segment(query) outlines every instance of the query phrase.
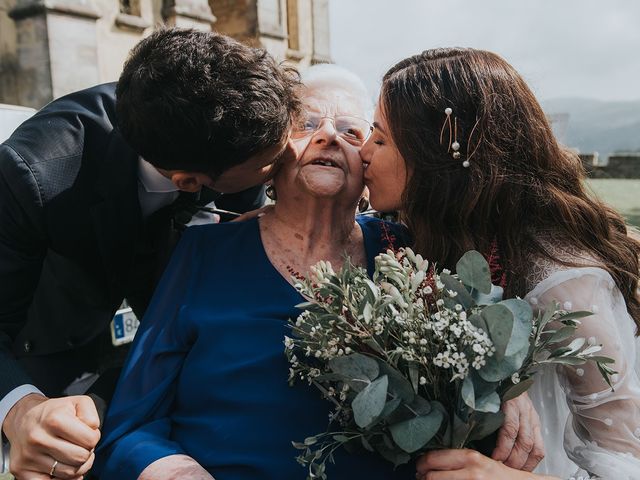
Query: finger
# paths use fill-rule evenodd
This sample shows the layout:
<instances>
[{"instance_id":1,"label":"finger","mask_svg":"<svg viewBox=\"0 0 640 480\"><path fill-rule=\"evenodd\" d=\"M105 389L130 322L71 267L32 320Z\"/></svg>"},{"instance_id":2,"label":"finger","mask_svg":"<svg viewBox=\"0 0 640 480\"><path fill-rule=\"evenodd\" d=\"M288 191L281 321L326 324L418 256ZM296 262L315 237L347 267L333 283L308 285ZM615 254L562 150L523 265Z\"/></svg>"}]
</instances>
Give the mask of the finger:
<instances>
[{"instance_id":1,"label":"finger","mask_svg":"<svg viewBox=\"0 0 640 480\"><path fill-rule=\"evenodd\" d=\"M236 218L230 221L235 222L246 221L256 217L262 216L263 215L274 207L273 205L266 205L266 206L243 214Z\"/></svg>"},{"instance_id":2,"label":"finger","mask_svg":"<svg viewBox=\"0 0 640 480\"><path fill-rule=\"evenodd\" d=\"M542 460L545 456L544 443L541 432L539 421L537 424L534 424L533 435L534 433L534 446L532 450L529 455L529 457L521 469L523 470L532 472ZM537 416L537 412L535 415Z\"/></svg>"},{"instance_id":3,"label":"finger","mask_svg":"<svg viewBox=\"0 0 640 480\"><path fill-rule=\"evenodd\" d=\"M458 450L440 450L428 452L417 460L416 465L416 472L423 475L431 471L436 470L450 471L459 470L477 462L477 458L480 454L474 451L466 449Z\"/></svg>"},{"instance_id":4,"label":"finger","mask_svg":"<svg viewBox=\"0 0 640 480\"><path fill-rule=\"evenodd\" d=\"M520 427L519 409L515 403L517 399L505 402L502 406L502 410L505 416L503 424L498 433L496 446L491 456L494 460L501 461L507 460L513 449L517 438Z\"/></svg>"},{"instance_id":5,"label":"finger","mask_svg":"<svg viewBox=\"0 0 640 480\"><path fill-rule=\"evenodd\" d=\"M92 428L74 414L72 415L63 410L56 410L49 415L45 420L45 429L52 437L61 439L86 450L92 450L97 444L100 438L100 433L98 429ZM66 449L61 450L64 453Z\"/></svg>"},{"instance_id":6,"label":"finger","mask_svg":"<svg viewBox=\"0 0 640 480\"><path fill-rule=\"evenodd\" d=\"M57 460L55 471L55 477L67 479L83 475L88 472L93 464L95 457L94 452L90 452L84 461L77 464L72 464L67 462L60 457L53 455L43 453L39 453L31 456L29 464L24 467L30 470L37 471L48 474L51 470L55 461Z\"/></svg>"},{"instance_id":7,"label":"finger","mask_svg":"<svg viewBox=\"0 0 640 480\"><path fill-rule=\"evenodd\" d=\"M52 478L48 474L44 474L40 472L28 471L20 472L16 472L12 471L11 473L18 479L33 480L49 480Z\"/></svg>"},{"instance_id":8,"label":"finger","mask_svg":"<svg viewBox=\"0 0 640 480\"><path fill-rule=\"evenodd\" d=\"M76 416L92 429L98 429L100 425L100 420L95 403L89 396L77 396L75 397L70 397L74 400L76 409Z\"/></svg>"},{"instance_id":9,"label":"finger","mask_svg":"<svg viewBox=\"0 0 640 480\"><path fill-rule=\"evenodd\" d=\"M531 416L531 409L527 408L526 410L520 409L521 414L518 434L514 446L509 456L504 462L505 465L519 470L524 466L528 459L529 455L533 448L534 444L533 426Z\"/></svg>"},{"instance_id":10,"label":"finger","mask_svg":"<svg viewBox=\"0 0 640 480\"><path fill-rule=\"evenodd\" d=\"M427 473L423 474L417 474L416 477L417 480L466 480L472 478L467 476L460 469L455 471L431 471Z\"/></svg>"},{"instance_id":11,"label":"finger","mask_svg":"<svg viewBox=\"0 0 640 480\"><path fill-rule=\"evenodd\" d=\"M59 478L65 480L71 480L80 477L84 475L89 471L92 466L94 462L95 456L92 451L89 459L85 463L79 467L70 465L60 462L56 466L54 474L55 478Z\"/></svg>"},{"instance_id":12,"label":"finger","mask_svg":"<svg viewBox=\"0 0 640 480\"><path fill-rule=\"evenodd\" d=\"M57 438L49 441L46 446L40 450L45 457L51 457L58 460L59 462L78 468L85 464L92 457L92 451L83 448L79 446L61 439Z\"/></svg>"}]
</instances>

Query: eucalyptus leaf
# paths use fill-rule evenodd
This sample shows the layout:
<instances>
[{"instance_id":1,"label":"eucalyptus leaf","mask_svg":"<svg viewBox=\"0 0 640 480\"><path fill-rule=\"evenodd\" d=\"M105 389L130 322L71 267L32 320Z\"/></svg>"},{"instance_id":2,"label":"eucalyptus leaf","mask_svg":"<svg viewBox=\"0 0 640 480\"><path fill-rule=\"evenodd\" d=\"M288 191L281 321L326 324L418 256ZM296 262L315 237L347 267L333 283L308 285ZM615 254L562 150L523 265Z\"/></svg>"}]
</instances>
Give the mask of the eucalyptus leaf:
<instances>
[{"instance_id":1,"label":"eucalyptus leaf","mask_svg":"<svg viewBox=\"0 0 640 480\"><path fill-rule=\"evenodd\" d=\"M408 368L409 378L413 387L413 390L417 395L419 383L419 370L417 365L415 364L409 364Z\"/></svg>"},{"instance_id":2,"label":"eucalyptus leaf","mask_svg":"<svg viewBox=\"0 0 640 480\"><path fill-rule=\"evenodd\" d=\"M554 343L558 343L563 341L574 335L576 331L576 327L570 326L564 326L559 329L551 335L547 341L549 344Z\"/></svg>"},{"instance_id":3,"label":"eucalyptus leaf","mask_svg":"<svg viewBox=\"0 0 640 480\"><path fill-rule=\"evenodd\" d=\"M502 402L508 401L517 397L528 390L533 384L535 380L533 377L523 380L509 388L502 396Z\"/></svg>"},{"instance_id":4,"label":"eucalyptus leaf","mask_svg":"<svg viewBox=\"0 0 640 480\"><path fill-rule=\"evenodd\" d=\"M486 306L482 311L481 315L487 326L488 330L487 332L491 339L496 350L494 355L498 360L502 360L505 356L506 350L511 338L514 322L514 318L511 310L502 304Z\"/></svg>"},{"instance_id":5,"label":"eucalyptus leaf","mask_svg":"<svg viewBox=\"0 0 640 480\"><path fill-rule=\"evenodd\" d=\"M488 382L497 382L505 379L518 372L521 367L524 360L527 356L529 348L527 345L524 349L511 356L507 356L500 360L495 355L486 359L486 364L478 372L479 376L484 380Z\"/></svg>"},{"instance_id":6,"label":"eucalyptus leaf","mask_svg":"<svg viewBox=\"0 0 640 480\"><path fill-rule=\"evenodd\" d=\"M388 383L388 377L384 375L370 384L355 397L351 405L353 410L354 418L357 425L361 428L366 428L374 422L384 409L386 402Z\"/></svg>"},{"instance_id":7,"label":"eucalyptus leaf","mask_svg":"<svg viewBox=\"0 0 640 480\"><path fill-rule=\"evenodd\" d=\"M601 346L603 345L591 345L586 348L579 353L583 356L589 356L589 357L594 354L601 351L603 347Z\"/></svg>"},{"instance_id":8,"label":"eucalyptus leaf","mask_svg":"<svg viewBox=\"0 0 640 480\"><path fill-rule=\"evenodd\" d=\"M389 382L389 391L398 396L406 403L411 403L415 395L413 387L407 378L403 375L395 368L390 365L386 362L380 359L376 359L379 367L380 374L387 375Z\"/></svg>"},{"instance_id":9,"label":"eucalyptus leaf","mask_svg":"<svg viewBox=\"0 0 640 480\"><path fill-rule=\"evenodd\" d=\"M615 360L609 357L603 356L589 356L590 360L597 361L595 362L606 364L610 364L615 363Z\"/></svg>"},{"instance_id":10,"label":"eucalyptus leaf","mask_svg":"<svg viewBox=\"0 0 640 480\"><path fill-rule=\"evenodd\" d=\"M488 334L489 333L489 329L487 324L483 317L479 314L478 313L474 313L468 317L468 321L473 325L476 327L481 329Z\"/></svg>"},{"instance_id":11,"label":"eucalyptus leaf","mask_svg":"<svg viewBox=\"0 0 640 480\"><path fill-rule=\"evenodd\" d=\"M437 402L429 401L419 395L415 395L413 401L409 405L412 411L416 412L418 416L428 415L432 410L433 408L437 408L440 404ZM442 411L444 411L444 407L442 407Z\"/></svg>"},{"instance_id":12,"label":"eucalyptus leaf","mask_svg":"<svg viewBox=\"0 0 640 480\"><path fill-rule=\"evenodd\" d=\"M467 422L463 420L457 415L453 413L453 428L451 431L451 442L449 446L452 448L459 448L463 443L465 438L467 438L471 427Z\"/></svg>"},{"instance_id":13,"label":"eucalyptus leaf","mask_svg":"<svg viewBox=\"0 0 640 480\"><path fill-rule=\"evenodd\" d=\"M523 348L528 347L533 326L533 312L531 307L528 302L520 299L508 299L499 303L506 307L511 311L514 320L510 339L505 352L505 356L510 356L522 350Z\"/></svg>"},{"instance_id":14,"label":"eucalyptus leaf","mask_svg":"<svg viewBox=\"0 0 640 480\"><path fill-rule=\"evenodd\" d=\"M553 319L554 313L557 310L558 306L557 302L550 302L546 307L543 313L539 313L536 323L537 328L542 331L551 320Z\"/></svg>"},{"instance_id":15,"label":"eucalyptus leaf","mask_svg":"<svg viewBox=\"0 0 640 480\"><path fill-rule=\"evenodd\" d=\"M361 436L360 438L362 446L368 451L373 452L374 452L374 449L368 440L365 436Z\"/></svg>"},{"instance_id":16,"label":"eucalyptus leaf","mask_svg":"<svg viewBox=\"0 0 640 480\"><path fill-rule=\"evenodd\" d=\"M582 348L586 342L586 338L576 338L567 346L571 351L575 352Z\"/></svg>"},{"instance_id":17,"label":"eucalyptus leaf","mask_svg":"<svg viewBox=\"0 0 640 480\"><path fill-rule=\"evenodd\" d=\"M480 376L476 370L472 370L469 375L473 383L474 391L476 397L481 397L486 395L497 390L499 386L499 382L487 382Z\"/></svg>"},{"instance_id":18,"label":"eucalyptus leaf","mask_svg":"<svg viewBox=\"0 0 640 480\"><path fill-rule=\"evenodd\" d=\"M391 414L399 407L402 402L401 398L397 397L393 399L386 403L382 411L379 416L380 419L384 419L386 418Z\"/></svg>"},{"instance_id":19,"label":"eucalyptus leaf","mask_svg":"<svg viewBox=\"0 0 640 480\"><path fill-rule=\"evenodd\" d=\"M467 286L477 290L481 293L490 294L491 290L491 276L488 262L485 259L479 252L473 250L465 253L456 264L456 273L461 282Z\"/></svg>"},{"instance_id":20,"label":"eucalyptus leaf","mask_svg":"<svg viewBox=\"0 0 640 480\"><path fill-rule=\"evenodd\" d=\"M454 307L456 302L457 303L461 304L465 310L467 310L476 305L474 299L462 283L451 275L447 274L443 272L439 275L442 282L447 290L451 290L457 293L456 297L449 299L454 302Z\"/></svg>"},{"instance_id":21,"label":"eucalyptus leaf","mask_svg":"<svg viewBox=\"0 0 640 480\"><path fill-rule=\"evenodd\" d=\"M474 418L476 423L468 438L469 441L480 440L490 435L501 427L504 421L504 415L501 411L496 413L478 413L474 415Z\"/></svg>"},{"instance_id":22,"label":"eucalyptus leaf","mask_svg":"<svg viewBox=\"0 0 640 480\"><path fill-rule=\"evenodd\" d=\"M378 353L383 354L385 353L384 349L372 338L365 338L363 341L367 346L371 348Z\"/></svg>"},{"instance_id":23,"label":"eucalyptus leaf","mask_svg":"<svg viewBox=\"0 0 640 480\"><path fill-rule=\"evenodd\" d=\"M551 358L560 357L569 353L572 349L568 347L560 347L550 352L549 358Z\"/></svg>"},{"instance_id":24,"label":"eucalyptus leaf","mask_svg":"<svg viewBox=\"0 0 640 480\"><path fill-rule=\"evenodd\" d=\"M432 410L431 414L424 416L419 416L390 426L389 429L392 435L394 442L403 450L408 453L412 453L418 450L428 443L431 439L438 431L441 425L443 418L442 414L437 410Z\"/></svg>"},{"instance_id":25,"label":"eucalyptus leaf","mask_svg":"<svg viewBox=\"0 0 640 480\"><path fill-rule=\"evenodd\" d=\"M349 355L335 357L329 360L328 365L333 372L342 375L348 379L357 379L371 381L377 378L379 371L378 363L373 359L367 356L358 353L354 353Z\"/></svg>"},{"instance_id":26,"label":"eucalyptus leaf","mask_svg":"<svg viewBox=\"0 0 640 480\"><path fill-rule=\"evenodd\" d=\"M400 451L396 448L390 448L383 444L378 444L375 448L382 457L387 460L394 464L395 468L400 465L408 463L412 457L410 455L402 451Z\"/></svg>"},{"instance_id":27,"label":"eucalyptus leaf","mask_svg":"<svg viewBox=\"0 0 640 480\"><path fill-rule=\"evenodd\" d=\"M495 391L489 394L480 398L476 399L475 404L475 411L494 413L499 412L501 403L499 395Z\"/></svg>"},{"instance_id":28,"label":"eucalyptus leaf","mask_svg":"<svg viewBox=\"0 0 640 480\"><path fill-rule=\"evenodd\" d=\"M470 376L467 376L464 380L461 389L461 396L465 404L474 410L476 408L475 399L475 394L473 382Z\"/></svg>"},{"instance_id":29,"label":"eucalyptus leaf","mask_svg":"<svg viewBox=\"0 0 640 480\"><path fill-rule=\"evenodd\" d=\"M573 311L566 314L564 314L558 317L557 320L560 321L572 320L584 318L593 315L593 313L588 311Z\"/></svg>"},{"instance_id":30,"label":"eucalyptus leaf","mask_svg":"<svg viewBox=\"0 0 640 480\"><path fill-rule=\"evenodd\" d=\"M578 357L574 356L563 356L551 359L546 363L551 363L558 364L575 366L584 365L588 360Z\"/></svg>"},{"instance_id":31,"label":"eucalyptus leaf","mask_svg":"<svg viewBox=\"0 0 640 480\"><path fill-rule=\"evenodd\" d=\"M498 303L503 299L504 289L501 287L496 285L492 285L491 290L489 294L485 294L478 291L474 289L471 293L473 299L477 305L490 305Z\"/></svg>"}]
</instances>

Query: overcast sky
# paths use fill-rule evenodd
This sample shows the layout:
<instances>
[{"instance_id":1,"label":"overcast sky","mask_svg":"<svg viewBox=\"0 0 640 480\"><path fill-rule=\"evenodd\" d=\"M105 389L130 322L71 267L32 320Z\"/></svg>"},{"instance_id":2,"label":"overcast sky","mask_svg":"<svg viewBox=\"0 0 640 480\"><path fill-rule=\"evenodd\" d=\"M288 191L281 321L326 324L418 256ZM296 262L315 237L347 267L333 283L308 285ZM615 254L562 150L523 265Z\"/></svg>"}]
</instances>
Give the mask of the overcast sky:
<instances>
[{"instance_id":1,"label":"overcast sky","mask_svg":"<svg viewBox=\"0 0 640 480\"><path fill-rule=\"evenodd\" d=\"M605 100L640 100L640 0L351 0L329 0L332 55L334 61L360 75L373 93L377 92L382 74L398 60L429 48L449 46L474 47L493 51L505 57L527 80L540 100L562 97L584 97Z\"/></svg>"}]
</instances>

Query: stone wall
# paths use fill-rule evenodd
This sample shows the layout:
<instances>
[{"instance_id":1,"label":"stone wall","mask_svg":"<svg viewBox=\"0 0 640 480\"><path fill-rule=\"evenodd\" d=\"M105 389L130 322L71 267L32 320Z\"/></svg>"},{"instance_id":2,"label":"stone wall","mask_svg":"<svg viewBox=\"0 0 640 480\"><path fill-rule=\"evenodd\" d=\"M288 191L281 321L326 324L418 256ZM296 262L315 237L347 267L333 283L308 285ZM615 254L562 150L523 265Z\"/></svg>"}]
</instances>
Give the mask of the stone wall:
<instances>
[{"instance_id":1,"label":"stone wall","mask_svg":"<svg viewBox=\"0 0 640 480\"><path fill-rule=\"evenodd\" d=\"M14 104L37 108L60 96L92 85L116 80L130 49L157 25L164 24L217 30L247 43L265 48L281 61L285 60L299 66L330 61L328 0L0 0L0 103Z\"/></svg>"},{"instance_id":2,"label":"stone wall","mask_svg":"<svg viewBox=\"0 0 640 480\"><path fill-rule=\"evenodd\" d=\"M15 104L19 103L18 82L17 36L15 22L9 17L9 13L15 6L15 0L0 0L0 103Z\"/></svg>"},{"instance_id":3,"label":"stone wall","mask_svg":"<svg viewBox=\"0 0 640 480\"><path fill-rule=\"evenodd\" d=\"M621 153L619 154L614 154L608 157L608 161L604 164L599 164L597 154L581 154L580 156L588 176L592 178L640 179L640 153Z\"/></svg>"}]
</instances>

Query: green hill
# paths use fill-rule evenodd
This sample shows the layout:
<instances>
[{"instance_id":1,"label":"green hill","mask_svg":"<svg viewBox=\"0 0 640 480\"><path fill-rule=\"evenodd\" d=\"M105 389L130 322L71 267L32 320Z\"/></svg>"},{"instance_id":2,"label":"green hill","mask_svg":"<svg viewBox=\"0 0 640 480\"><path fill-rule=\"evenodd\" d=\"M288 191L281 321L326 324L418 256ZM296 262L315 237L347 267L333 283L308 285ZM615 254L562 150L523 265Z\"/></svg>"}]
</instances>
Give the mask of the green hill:
<instances>
[{"instance_id":1,"label":"green hill","mask_svg":"<svg viewBox=\"0 0 640 480\"><path fill-rule=\"evenodd\" d=\"M640 100L623 102L609 102L580 98L561 98L541 102L547 114L568 113L569 119L566 134L566 144L571 147L576 147L583 153L599 152L602 156L621 151L640 151Z\"/></svg>"}]
</instances>

